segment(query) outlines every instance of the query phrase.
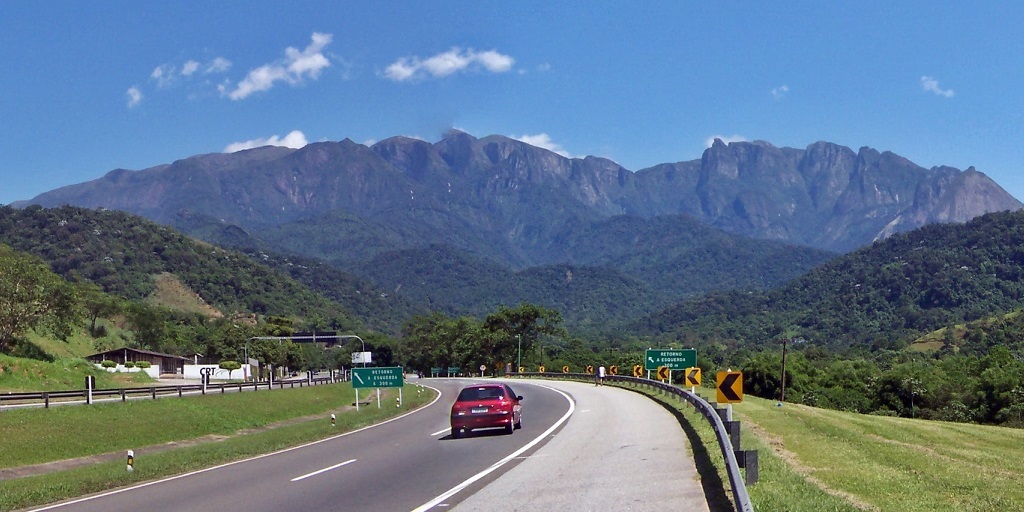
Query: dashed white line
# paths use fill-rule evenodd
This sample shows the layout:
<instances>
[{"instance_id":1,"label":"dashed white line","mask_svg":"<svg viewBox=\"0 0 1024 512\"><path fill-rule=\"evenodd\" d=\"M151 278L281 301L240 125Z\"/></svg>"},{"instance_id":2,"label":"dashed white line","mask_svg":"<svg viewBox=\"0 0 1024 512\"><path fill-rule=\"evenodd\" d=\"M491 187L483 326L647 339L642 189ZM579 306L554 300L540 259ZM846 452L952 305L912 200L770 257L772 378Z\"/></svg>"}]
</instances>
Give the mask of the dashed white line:
<instances>
[{"instance_id":1,"label":"dashed white line","mask_svg":"<svg viewBox=\"0 0 1024 512\"><path fill-rule=\"evenodd\" d=\"M294 482L299 481L325 472L330 471L349 464L354 462L358 459L352 459L326 468L324 468L292 479L289 481Z\"/></svg>"}]
</instances>

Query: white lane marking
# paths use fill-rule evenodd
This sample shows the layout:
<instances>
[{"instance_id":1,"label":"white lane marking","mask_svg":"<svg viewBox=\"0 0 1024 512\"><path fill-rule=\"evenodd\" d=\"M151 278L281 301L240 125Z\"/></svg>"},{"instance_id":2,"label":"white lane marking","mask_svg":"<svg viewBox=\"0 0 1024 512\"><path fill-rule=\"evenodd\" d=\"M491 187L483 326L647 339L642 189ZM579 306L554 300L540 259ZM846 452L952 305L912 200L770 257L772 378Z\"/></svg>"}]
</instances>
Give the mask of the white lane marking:
<instances>
[{"instance_id":1,"label":"white lane marking","mask_svg":"<svg viewBox=\"0 0 1024 512\"><path fill-rule=\"evenodd\" d=\"M31 510L30 512L40 512L63 507L113 495L196 475L280 454L304 448L350 435L398 420L426 409L439 401L443 393L439 389L420 384L422 386L433 390L438 393L434 400L425 406L385 421L348 432L320 440L266 454L259 455L249 458L166 478L87 497L59 503Z\"/></svg>"},{"instance_id":2,"label":"white lane marking","mask_svg":"<svg viewBox=\"0 0 1024 512\"><path fill-rule=\"evenodd\" d=\"M428 502L413 510L412 512L424 512L440 504L444 501L496 470L508 462L514 459L543 440L566 421L573 413L575 409L575 403L569 395L557 389L537 384L539 386L552 390L562 395L569 403L569 408L565 415L561 418L546 431L519 449L482 471Z\"/></svg>"},{"instance_id":3,"label":"white lane marking","mask_svg":"<svg viewBox=\"0 0 1024 512\"><path fill-rule=\"evenodd\" d=\"M451 429L450 428L446 428L444 429L439 431L431 434L431 437L446 433L450 432Z\"/></svg>"},{"instance_id":4,"label":"white lane marking","mask_svg":"<svg viewBox=\"0 0 1024 512\"><path fill-rule=\"evenodd\" d=\"M347 465L356 461L358 459L353 459L316 471L291 479L291 482L299 481L309 477L317 475Z\"/></svg>"}]
</instances>

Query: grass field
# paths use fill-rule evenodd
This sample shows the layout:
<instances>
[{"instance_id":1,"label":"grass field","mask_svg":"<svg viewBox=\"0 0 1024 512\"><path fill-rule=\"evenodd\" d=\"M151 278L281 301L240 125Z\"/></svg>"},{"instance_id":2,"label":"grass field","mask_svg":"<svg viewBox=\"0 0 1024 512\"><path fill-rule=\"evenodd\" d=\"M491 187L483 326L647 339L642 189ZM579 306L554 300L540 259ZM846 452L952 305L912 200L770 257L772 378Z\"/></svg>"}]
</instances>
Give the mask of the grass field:
<instances>
[{"instance_id":1,"label":"grass field","mask_svg":"<svg viewBox=\"0 0 1024 512\"><path fill-rule=\"evenodd\" d=\"M776 402L746 396L744 402L734 405L734 418L742 422L742 448L759 450L760 481L747 489L757 511L817 512L822 511L898 511L902 512L1024 510L1024 430L986 426L855 414L789 404L777 408ZM719 473L711 477L727 483L723 460L709 423L687 404L655 395L666 407L678 411L688 425L683 425L695 447L695 458L703 479L709 470ZM712 390L703 390L705 396L714 394Z\"/></svg>"},{"instance_id":2,"label":"grass field","mask_svg":"<svg viewBox=\"0 0 1024 512\"><path fill-rule=\"evenodd\" d=\"M143 372L125 373L111 373L97 368L83 359L73 358L59 358L54 363L24 358L15 358L0 354L0 392L33 392L67 390L81 390L85 388L85 376L90 375L95 376L97 389L116 389L126 387L138 387L156 382Z\"/></svg>"},{"instance_id":3,"label":"grass field","mask_svg":"<svg viewBox=\"0 0 1024 512\"><path fill-rule=\"evenodd\" d=\"M37 505L236 460L320 439L365 426L416 408L432 400L435 393L410 383L403 390L404 403L401 408L392 406L399 390L382 390L386 406L378 409L375 404L356 411L352 406L356 394L349 384L333 384L292 389L96 404L89 406L65 406L48 409L25 409L0 412L0 430L3 434L3 448L0 452L0 468L14 468L60 460L114 453L122 455L110 461L93 463L75 469L0 481L0 510L10 510ZM145 450L170 441L204 441L171 450ZM135 471L127 473L124 455L129 448L137 451ZM331 426L329 418L332 412L337 416L337 426Z\"/></svg>"}]
</instances>

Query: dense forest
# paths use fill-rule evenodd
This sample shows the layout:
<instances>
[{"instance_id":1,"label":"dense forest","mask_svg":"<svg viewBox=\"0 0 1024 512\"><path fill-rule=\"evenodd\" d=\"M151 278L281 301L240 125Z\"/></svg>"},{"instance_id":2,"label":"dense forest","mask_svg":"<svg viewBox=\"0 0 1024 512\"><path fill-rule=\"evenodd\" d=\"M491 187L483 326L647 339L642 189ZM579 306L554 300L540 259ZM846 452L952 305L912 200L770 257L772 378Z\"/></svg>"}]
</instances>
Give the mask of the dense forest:
<instances>
[{"instance_id":1,"label":"dense forest","mask_svg":"<svg viewBox=\"0 0 1024 512\"><path fill-rule=\"evenodd\" d=\"M520 363L531 371L540 365L581 371L586 365L618 366L624 371L641 361L644 348L694 347L706 377L725 367L743 370L745 393L780 400L785 381L786 401L859 412L954 421L1024 426L1024 288L1024 213L988 214L965 225L931 226L896 236L834 260L777 289L766 291L722 291L682 303L615 335L582 337L565 326L560 309L525 303L512 308L498 301L478 304L478 315L453 315L431 304L396 298L316 260L256 251L246 254L196 242L175 231L124 213L66 208L0 209L0 353L44 359L50 357L26 341L28 330L61 340L79 330L94 339L97 350L125 346L178 354L199 354L216 361L239 361L245 353L263 363L300 369L345 366L356 342L351 340L337 349L250 339L257 336L287 336L301 330L358 332L378 363L427 372L432 367L499 368ZM550 266L520 273L522 287L572 286L573 266ZM173 307L161 299L161 275L181 283L202 308ZM596 286L579 295L603 310L639 297L618 295ZM361 319L375 319L393 327L395 335L364 328ZM480 292L466 283L463 301ZM783 346L789 355L783 371Z\"/></svg>"},{"instance_id":2,"label":"dense forest","mask_svg":"<svg viewBox=\"0 0 1024 512\"><path fill-rule=\"evenodd\" d=\"M1024 211L986 214L965 224L932 225L894 236L835 259L782 286L768 291L721 291L681 303L640 321L633 331L665 339L718 341L755 346L774 342L785 336L799 336L835 350L859 351L903 347L923 334L955 324L989 317L1024 307Z\"/></svg>"}]
</instances>

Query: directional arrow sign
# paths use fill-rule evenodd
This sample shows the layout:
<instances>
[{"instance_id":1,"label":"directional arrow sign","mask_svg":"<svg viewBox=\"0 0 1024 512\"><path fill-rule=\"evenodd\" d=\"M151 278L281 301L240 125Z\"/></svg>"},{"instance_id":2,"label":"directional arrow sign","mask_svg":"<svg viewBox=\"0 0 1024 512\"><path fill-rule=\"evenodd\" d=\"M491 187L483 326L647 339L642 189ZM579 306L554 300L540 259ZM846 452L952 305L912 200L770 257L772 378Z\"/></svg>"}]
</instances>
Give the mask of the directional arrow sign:
<instances>
[{"instance_id":1,"label":"directional arrow sign","mask_svg":"<svg viewBox=\"0 0 1024 512\"><path fill-rule=\"evenodd\" d=\"M565 373L569 373L570 367L566 365L562 367L562 372Z\"/></svg>"},{"instance_id":2,"label":"directional arrow sign","mask_svg":"<svg viewBox=\"0 0 1024 512\"><path fill-rule=\"evenodd\" d=\"M717 373L716 386L717 403L735 403L742 402L743 398L742 372L734 371L721 371Z\"/></svg>"},{"instance_id":3,"label":"directional arrow sign","mask_svg":"<svg viewBox=\"0 0 1024 512\"><path fill-rule=\"evenodd\" d=\"M657 374L658 380L669 380L671 371L669 367L665 366L661 366L657 368Z\"/></svg>"},{"instance_id":4,"label":"directional arrow sign","mask_svg":"<svg viewBox=\"0 0 1024 512\"><path fill-rule=\"evenodd\" d=\"M590 374L594 373L594 369L592 365L587 365L586 368L586 373Z\"/></svg>"},{"instance_id":5,"label":"directional arrow sign","mask_svg":"<svg viewBox=\"0 0 1024 512\"><path fill-rule=\"evenodd\" d=\"M404 375L402 367L374 367L370 368L352 368L353 388L383 388L402 387L404 384Z\"/></svg>"},{"instance_id":6,"label":"directional arrow sign","mask_svg":"<svg viewBox=\"0 0 1024 512\"><path fill-rule=\"evenodd\" d=\"M701 368L697 367L693 368L688 368L685 372L685 385L692 386L701 386Z\"/></svg>"},{"instance_id":7,"label":"directional arrow sign","mask_svg":"<svg viewBox=\"0 0 1024 512\"><path fill-rule=\"evenodd\" d=\"M538 367L538 373L545 373L545 366L542 365Z\"/></svg>"},{"instance_id":8,"label":"directional arrow sign","mask_svg":"<svg viewBox=\"0 0 1024 512\"><path fill-rule=\"evenodd\" d=\"M643 375L644 367L641 365L634 365L632 371L632 373L633 377L637 378L641 378Z\"/></svg>"},{"instance_id":9,"label":"directional arrow sign","mask_svg":"<svg viewBox=\"0 0 1024 512\"><path fill-rule=\"evenodd\" d=\"M614 365L611 365L609 368L609 374L612 375L618 375L618 366Z\"/></svg>"},{"instance_id":10,"label":"directional arrow sign","mask_svg":"<svg viewBox=\"0 0 1024 512\"><path fill-rule=\"evenodd\" d=\"M683 370L687 368L696 366L696 349L648 349L645 354L645 360L644 365L646 370L655 370L661 366L667 367L671 370Z\"/></svg>"}]
</instances>

